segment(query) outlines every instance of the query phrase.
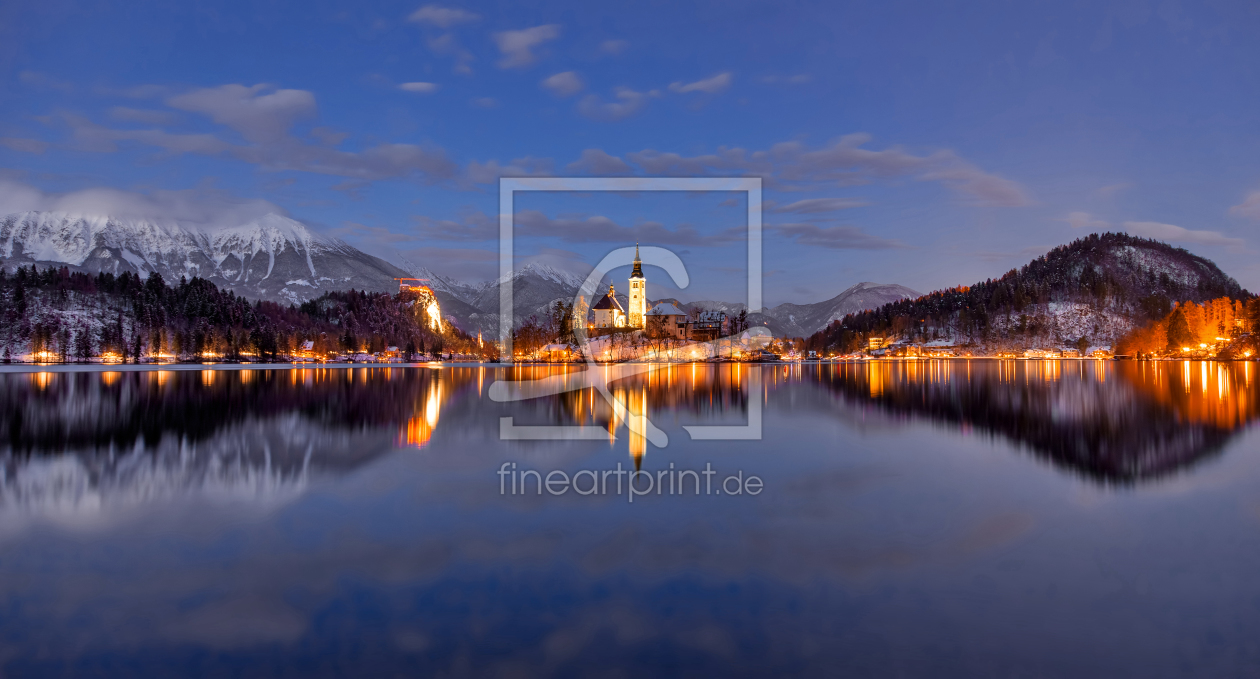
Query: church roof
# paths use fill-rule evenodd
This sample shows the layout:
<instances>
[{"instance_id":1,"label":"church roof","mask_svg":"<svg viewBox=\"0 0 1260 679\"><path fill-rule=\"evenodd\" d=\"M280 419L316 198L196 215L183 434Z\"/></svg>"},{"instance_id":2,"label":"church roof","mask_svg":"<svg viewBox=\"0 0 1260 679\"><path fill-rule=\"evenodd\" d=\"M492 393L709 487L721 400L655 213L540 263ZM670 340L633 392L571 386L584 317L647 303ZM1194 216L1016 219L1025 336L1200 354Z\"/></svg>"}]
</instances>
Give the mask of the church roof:
<instances>
[{"instance_id":1,"label":"church roof","mask_svg":"<svg viewBox=\"0 0 1260 679\"><path fill-rule=\"evenodd\" d=\"M611 294L605 294L603 298L592 307L594 310L609 309L615 309L619 311L624 311L623 307L620 304Z\"/></svg>"},{"instance_id":2,"label":"church roof","mask_svg":"<svg viewBox=\"0 0 1260 679\"><path fill-rule=\"evenodd\" d=\"M639 255L638 245L636 242L636 254L633 263L633 269L630 278L636 278L640 279L644 278L641 266L641 261Z\"/></svg>"},{"instance_id":3,"label":"church roof","mask_svg":"<svg viewBox=\"0 0 1260 679\"><path fill-rule=\"evenodd\" d=\"M660 303L647 312L647 315L651 316L670 315L686 315L686 313L681 310L676 306L670 303Z\"/></svg>"}]
</instances>

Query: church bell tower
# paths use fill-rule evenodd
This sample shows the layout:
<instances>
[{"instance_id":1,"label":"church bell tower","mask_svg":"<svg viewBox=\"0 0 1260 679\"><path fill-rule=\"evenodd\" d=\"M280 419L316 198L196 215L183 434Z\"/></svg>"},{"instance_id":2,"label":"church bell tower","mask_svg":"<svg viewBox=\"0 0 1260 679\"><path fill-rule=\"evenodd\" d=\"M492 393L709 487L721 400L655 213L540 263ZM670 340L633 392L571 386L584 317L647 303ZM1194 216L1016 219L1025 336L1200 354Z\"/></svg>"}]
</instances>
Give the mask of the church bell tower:
<instances>
[{"instance_id":1,"label":"church bell tower","mask_svg":"<svg viewBox=\"0 0 1260 679\"><path fill-rule=\"evenodd\" d=\"M642 270L638 247L636 242L636 254L633 264L633 269L629 281L628 325L635 328L644 328L646 324L646 282Z\"/></svg>"}]
</instances>

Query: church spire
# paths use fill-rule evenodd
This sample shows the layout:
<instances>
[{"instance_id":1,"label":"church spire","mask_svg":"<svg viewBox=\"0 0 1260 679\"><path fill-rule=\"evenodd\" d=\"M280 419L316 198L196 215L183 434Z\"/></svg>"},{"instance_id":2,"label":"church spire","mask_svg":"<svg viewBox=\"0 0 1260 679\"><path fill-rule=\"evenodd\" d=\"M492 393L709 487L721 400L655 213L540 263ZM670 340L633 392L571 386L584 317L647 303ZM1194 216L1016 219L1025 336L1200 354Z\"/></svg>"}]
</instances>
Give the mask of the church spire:
<instances>
[{"instance_id":1,"label":"church spire","mask_svg":"<svg viewBox=\"0 0 1260 679\"><path fill-rule=\"evenodd\" d=\"M636 242L636 255L633 264L633 270L630 278L644 278L641 266L641 261L639 255L639 246Z\"/></svg>"}]
</instances>

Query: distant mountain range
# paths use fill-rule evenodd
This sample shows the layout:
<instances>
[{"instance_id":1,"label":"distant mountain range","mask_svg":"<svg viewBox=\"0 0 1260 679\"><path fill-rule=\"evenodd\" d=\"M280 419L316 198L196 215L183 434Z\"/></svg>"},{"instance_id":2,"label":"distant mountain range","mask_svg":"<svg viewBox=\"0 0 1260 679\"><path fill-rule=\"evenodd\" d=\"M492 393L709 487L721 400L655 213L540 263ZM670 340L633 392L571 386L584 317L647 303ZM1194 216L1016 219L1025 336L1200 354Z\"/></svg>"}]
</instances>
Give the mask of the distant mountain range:
<instances>
[{"instance_id":1,"label":"distant mountain range","mask_svg":"<svg viewBox=\"0 0 1260 679\"><path fill-rule=\"evenodd\" d=\"M128 271L145 276L155 271L174 284L182 277L198 276L245 297L297 304L334 290L398 291L396 278L412 275L385 261L362 252L341 241L319 236L297 221L273 213L239 226L214 228L103 216L28 211L0 217L0 260L9 270L23 265L66 266L76 271L121 273Z\"/></svg>"},{"instance_id":2,"label":"distant mountain range","mask_svg":"<svg viewBox=\"0 0 1260 679\"><path fill-rule=\"evenodd\" d=\"M423 266L407 264L405 269L367 254L339 240L323 237L297 221L274 213L238 226L214 227L108 216L26 211L0 217L0 263L10 270L23 265L65 266L74 271L122 273L128 271L144 276L157 271L172 285L182 277L200 277L246 298L297 304L317 298L326 292L352 289L379 292L397 292L397 278L420 277L436 293L444 316L467 332L497 335L499 323L499 293L503 280L468 282L442 276ZM848 313L869 309L900 299L919 297L919 293L902 286L864 282L853 286L833 298L813 304L784 303L749 317L750 324L765 326L778 336L808 336ZM542 320L556 300L572 301L584 278L543 264L529 264L513 272L514 314L519 323L533 315ZM714 301L684 302L668 299L684 309L714 309L736 315L747 307L741 303Z\"/></svg>"}]
</instances>

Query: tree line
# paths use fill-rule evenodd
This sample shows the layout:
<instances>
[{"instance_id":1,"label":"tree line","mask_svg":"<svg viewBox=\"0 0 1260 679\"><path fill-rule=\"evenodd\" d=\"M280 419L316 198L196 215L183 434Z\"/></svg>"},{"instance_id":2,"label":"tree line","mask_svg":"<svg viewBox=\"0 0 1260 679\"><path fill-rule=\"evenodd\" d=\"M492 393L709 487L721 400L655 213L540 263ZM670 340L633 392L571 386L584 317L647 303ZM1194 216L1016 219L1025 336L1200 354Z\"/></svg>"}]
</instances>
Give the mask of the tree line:
<instances>
[{"instance_id":1,"label":"tree line","mask_svg":"<svg viewBox=\"0 0 1260 679\"><path fill-rule=\"evenodd\" d=\"M6 361L28 352L48 361L84 361L104 355L126 362L160 357L169 360L279 360L298 354L309 341L316 357L339 353L374 353L394 345L410 356L494 352L441 318L430 318L429 291L407 290L395 295L354 290L328 293L297 306L245 299L200 277L184 278L170 285L156 271L143 278L131 272L89 274L62 268L23 267L11 273L0 269L0 317L5 321L0 333L0 354Z\"/></svg>"}]
</instances>

